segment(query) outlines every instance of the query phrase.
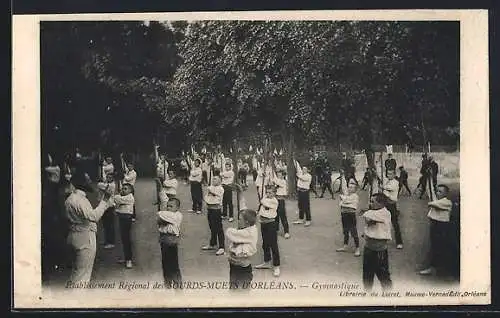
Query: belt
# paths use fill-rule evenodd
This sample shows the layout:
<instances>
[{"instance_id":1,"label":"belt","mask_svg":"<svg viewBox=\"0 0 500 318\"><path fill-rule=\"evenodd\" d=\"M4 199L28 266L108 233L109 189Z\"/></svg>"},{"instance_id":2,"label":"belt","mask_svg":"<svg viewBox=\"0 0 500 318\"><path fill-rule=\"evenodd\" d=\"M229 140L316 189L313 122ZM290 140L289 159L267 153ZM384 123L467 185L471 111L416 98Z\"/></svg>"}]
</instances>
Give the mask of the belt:
<instances>
[{"instance_id":1,"label":"belt","mask_svg":"<svg viewBox=\"0 0 500 318\"><path fill-rule=\"evenodd\" d=\"M298 191L305 192L309 191L309 189L299 188L298 187Z\"/></svg>"}]
</instances>

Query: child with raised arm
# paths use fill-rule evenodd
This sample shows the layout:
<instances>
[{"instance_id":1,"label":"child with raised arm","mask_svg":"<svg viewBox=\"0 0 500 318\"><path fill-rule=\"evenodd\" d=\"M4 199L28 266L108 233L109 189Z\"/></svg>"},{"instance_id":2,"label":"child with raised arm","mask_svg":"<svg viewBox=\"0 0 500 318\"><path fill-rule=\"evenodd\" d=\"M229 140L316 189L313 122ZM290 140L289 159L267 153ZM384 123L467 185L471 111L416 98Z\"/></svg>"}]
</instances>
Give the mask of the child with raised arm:
<instances>
[{"instance_id":1,"label":"child with raised arm","mask_svg":"<svg viewBox=\"0 0 500 318\"><path fill-rule=\"evenodd\" d=\"M368 292L372 289L375 274L377 276L384 290L392 288L392 281L390 277L388 257L388 241L391 240L391 213L386 209L387 197L381 193L375 193L370 199L370 203L369 210L361 214L365 221L365 227L364 232L365 244L363 256L363 281L364 287Z\"/></svg>"},{"instance_id":2,"label":"child with raised arm","mask_svg":"<svg viewBox=\"0 0 500 318\"><path fill-rule=\"evenodd\" d=\"M104 243L104 248L109 249L114 248L115 244L115 210L114 206L110 206L105 212L102 217L104 233L105 242ZM115 196L116 185L113 173L107 173L105 182L100 182L96 185L101 191L105 191L111 196Z\"/></svg>"},{"instance_id":3,"label":"child with raised arm","mask_svg":"<svg viewBox=\"0 0 500 318\"><path fill-rule=\"evenodd\" d=\"M275 221L276 219L276 231L280 231L279 230L280 219L283 226L285 240L290 238L289 230L289 226L286 213L285 199L288 193L287 186L288 188L287 181L284 176L284 170L276 170L276 176L273 180L273 183L276 187L276 197L278 201L277 215Z\"/></svg>"},{"instance_id":4,"label":"child with raised arm","mask_svg":"<svg viewBox=\"0 0 500 318\"><path fill-rule=\"evenodd\" d=\"M168 176L163 182L163 187L165 191L165 194L170 198L174 198L177 196L177 192L178 182L176 178L175 172L173 170L169 170L168 172Z\"/></svg>"},{"instance_id":5,"label":"child with raised arm","mask_svg":"<svg viewBox=\"0 0 500 318\"><path fill-rule=\"evenodd\" d=\"M114 170L113 160L111 156L106 156L106 157L103 163L102 164L102 168L101 175L103 178L102 182L106 182L107 181L107 177L109 174L114 175L115 169Z\"/></svg>"},{"instance_id":6,"label":"child with raised arm","mask_svg":"<svg viewBox=\"0 0 500 318\"><path fill-rule=\"evenodd\" d=\"M127 183L124 183L121 188L120 193L114 196L113 199L116 205L115 210L118 217L122 244L123 246L124 260L119 260L120 263L124 262L126 264L126 268L132 268L132 253L131 230L134 206L135 201L133 193L134 189L132 185Z\"/></svg>"},{"instance_id":7,"label":"child with raised arm","mask_svg":"<svg viewBox=\"0 0 500 318\"><path fill-rule=\"evenodd\" d=\"M202 188L202 170L200 166L202 161L200 159L196 159L190 171L190 174L188 178L190 183L191 190L192 204L192 210L189 210L189 212L194 212L201 215L202 207L202 195L203 197Z\"/></svg>"},{"instance_id":8,"label":"child with raised arm","mask_svg":"<svg viewBox=\"0 0 500 318\"><path fill-rule=\"evenodd\" d=\"M399 186L399 182L395 178L395 171L393 170L386 171L387 180L384 184L382 189L387 198L386 207L389 211L391 215L391 222L395 232L396 248L399 249L403 249L403 244L401 231L399 223L399 211L397 207Z\"/></svg>"},{"instance_id":9,"label":"child with raised arm","mask_svg":"<svg viewBox=\"0 0 500 318\"><path fill-rule=\"evenodd\" d=\"M298 202L299 214L299 220L293 222L293 224L304 224L304 226L310 226L311 224L310 198L309 194L311 183L312 177L309 173L307 167L301 168L297 161L296 163L297 179ZM305 217L305 224L304 221L304 215Z\"/></svg>"},{"instance_id":10,"label":"child with raised arm","mask_svg":"<svg viewBox=\"0 0 500 318\"><path fill-rule=\"evenodd\" d=\"M359 241L357 227L356 212L358 211L359 201L359 197L356 192L357 186L356 182L352 179L349 180L349 184L347 186L345 180L341 179L340 181L341 183L342 193L340 196L340 204L342 227L343 227L344 243L343 247L337 249L336 252L343 252L347 251L348 247L349 237L349 233L352 236L355 244L355 249L354 256L360 256Z\"/></svg>"},{"instance_id":11,"label":"child with raised arm","mask_svg":"<svg viewBox=\"0 0 500 318\"><path fill-rule=\"evenodd\" d=\"M161 249L162 263L162 268L165 286L171 288L180 288L182 284L182 277L179 265L178 254L178 246L180 238L182 220L183 216L179 211L180 207L180 201L176 198L171 198L166 201L163 198L160 204L160 210L157 214L157 218L158 230L160 234L159 239Z\"/></svg>"},{"instance_id":12,"label":"child with raised arm","mask_svg":"<svg viewBox=\"0 0 500 318\"><path fill-rule=\"evenodd\" d=\"M422 275L429 275L435 272L435 271L444 267L446 252L448 248L447 243L447 235L449 232L449 228L450 214L453 206L452 201L448 199L449 187L442 184L437 186L436 191L436 200L429 202L428 205L430 209L428 215L427 215L430 221L430 267L419 272Z\"/></svg>"},{"instance_id":13,"label":"child with raised arm","mask_svg":"<svg viewBox=\"0 0 500 318\"><path fill-rule=\"evenodd\" d=\"M226 231L226 236L229 242L228 257L230 268L230 289L242 289L249 290L250 284L253 278L252 269L250 258L257 252L257 247L258 233L256 224L257 218L257 213L253 210L247 208L243 196L240 197L240 210L238 222L238 228L228 228Z\"/></svg>"},{"instance_id":14,"label":"child with raised arm","mask_svg":"<svg viewBox=\"0 0 500 318\"><path fill-rule=\"evenodd\" d=\"M222 217L221 212L224 189L221 185L221 180L220 176L214 176L212 181L213 185L207 187L207 193L205 196L205 201L207 204L207 215L209 226L211 233L210 241L208 245L202 247L202 250L213 250L217 249L216 254L218 256L224 254L225 240L222 223ZM218 244L218 250L217 247L217 242Z\"/></svg>"},{"instance_id":15,"label":"child with raised arm","mask_svg":"<svg viewBox=\"0 0 500 318\"><path fill-rule=\"evenodd\" d=\"M137 173L136 173L134 164L130 162L126 164L124 174L123 180L123 184L128 183L133 188L135 185L137 177ZM135 203L134 204L132 214L132 222L135 222L136 218L136 214Z\"/></svg>"},{"instance_id":16,"label":"child with raised arm","mask_svg":"<svg viewBox=\"0 0 500 318\"><path fill-rule=\"evenodd\" d=\"M256 266L256 269L271 269L271 258L273 262L273 275L277 278L280 274L280 256L279 252L276 228L276 223L275 219L277 215L278 201L276 198L276 190L274 186L268 185L266 188L265 198L262 198L260 208L258 212L261 229L263 245L262 245L264 252L264 262L261 264Z\"/></svg>"},{"instance_id":17,"label":"child with raised arm","mask_svg":"<svg viewBox=\"0 0 500 318\"><path fill-rule=\"evenodd\" d=\"M230 163L226 162L225 165L225 171L221 172L222 181L222 185L224 189L223 204L222 217L224 218L229 217L228 221L231 222L233 221L233 197L232 186L234 182L234 173L232 170Z\"/></svg>"}]
</instances>

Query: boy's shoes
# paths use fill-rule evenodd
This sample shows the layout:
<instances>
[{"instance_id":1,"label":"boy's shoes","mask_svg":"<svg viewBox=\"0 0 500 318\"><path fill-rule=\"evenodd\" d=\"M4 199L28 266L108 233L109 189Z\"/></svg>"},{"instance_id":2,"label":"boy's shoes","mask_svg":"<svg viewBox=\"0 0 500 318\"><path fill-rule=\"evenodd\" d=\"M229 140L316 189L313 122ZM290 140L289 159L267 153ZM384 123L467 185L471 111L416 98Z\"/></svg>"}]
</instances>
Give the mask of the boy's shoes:
<instances>
[{"instance_id":1,"label":"boy's shoes","mask_svg":"<svg viewBox=\"0 0 500 318\"><path fill-rule=\"evenodd\" d=\"M261 264L255 266L256 269L271 269L272 267L270 263L269 262L265 262Z\"/></svg>"},{"instance_id":2,"label":"boy's shoes","mask_svg":"<svg viewBox=\"0 0 500 318\"><path fill-rule=\"evenodd\" d=\"M311 225L311 221L306 221L304 224L305 227L307 227Z\"/></svg>"},{"instance_id":3,"label":"boy's shoes","mask_svg":"<svg viewBox=\"0 0 500 318\"><path fill-rule=\"evenodd\" d=\"M356 248L354 255L354 256L358 257L362 254L360 254L360 249L358 248Z\"/></svg>"},{"instance_id":4,"label":"boy's shoes","mask_svg":"<svg viewBox=\"0 0 500 318\"><path fill-rule=\"evenodd\" d=\"M420 275L431 275L434 271L435 270L431 267L420 271L419 272Z\"/></svg>"},{"instance_id":5,"label":"boy's shoes","mask_svg":"<svg viewBox=\"0 0 500 318\"><path fill-rule=\"evenodd\" d=\"M304 224L304 220L299 219L299 220L294 221L293 224Z\"/></svg>"},{"instance_id":6,"label":"boy's shoes","mask_svg":"<svg viewBox=\"0 0 500 318\"><path fill-rule=\"evenodd\" d=\"M227 216L222 216L222 219L225 220L227 219Z\"/></svg>"},{"instance_id":7,"label":"boy's shoes","mask_svg":"<svg viewBox=\"0 0 500 318\"><path fill-rule=\"evenodd\" d=\"M115 245L113 244L105 244L104 247L104 249L111 249L115 247Z\"/></svg>"},{"instance_id":8,"label":"boy's shoes","mask_svg":"<svg viewBox=\"0 0 500 318\"><path fill-rule=\"evenodd\" d=\"M284 236L285 239L289 239L290 238L290 234L289 233L285 233Z\"/></svg>"},{"instance_id":9,"label":"boy's shoes","mask_svg":"<svg viewBox=\"0 0 500 318\"><path fill-rule=\"evenodd\" d=\"M214 250L217 248L214 246L207 245L205 246L204 246L200 249L205 250Z\"/></svg>"},{"instance_id":10,"label":"boy's shoes","mask_svg":"<svg viewBox=\"0 0 500 318\"><path fill-rule=\"evenodd\" d=\"M345 246L342 247L337 249L336 248L336 252L346 252L347 251L347 247Z\"/></svg>"},{"instance_id":11,"label":"boy's shoes","mask_svg":"<svg viewBox=\"0 0 500 318\"><path fill-rule=\"evenodd\" d=\"M224 249L223 248L219 248L216 253L217 256L224 255L225 253Z\"/></svg>"},{"instance_id":12,"label":"boy's shoes","mask_svg":"<svg viewBox=\"0 0 500 318\"><path fill-rule=\"evenodd\" d=\"M395 247L398 249L403 249L403 244L399 244Z\"/></svg>"},{"instance_id":13,"label":"boy's shoes","mask_svg":"<svg viewBox=\"0 0 500 318\"><path fill-rule=\"evenodd\" d=\"M275 277L279 277L280 275L280 270L279 266L275 266L277 267L274 267L273 272L273 276Z\"/></svg>"},{"instance_id":14,"label":"boy's shoes","mask_svg":"<svg viewBox=\"0 0 500 318\"><path fill-rule=\"evenodd\" d=\"M199 211L196 211L196 214L201 214L203 212Z\"/></svg>"},{"instance_id":15,"label":"boy's shoes","mask_svg":"<svg viewBox=\"0 0 500 318\"><path fill-rule=\"evenodd\" d=\"M136 222L136 218L132 218L131 220L132 222Z\"/></svg>"},{"instance_id":16,"label":"boy's shoes","mask_svg":"<svg viewBox=\"0 0 500 318\"><path fill-rule=\"evenodd\" d=\"M190 209L191 210L188 210L186 211L191 213L196 212L194 210Z\"/></svg>"},{"instance_id":17,"label":"boy's shoes","mask_svg":"<svg viewBox=\"0 0 500 318\"><path fill-rule=\"evenodd\" d=\"M133 261L129 260L127 261L126 262L126 268L129 269L133 267L132 262Z\"/></svg>"},{"instance_id":18,"label":"boy's shoes","mask_svg":"<svg viewBox=\"0 0 500 318\"><path fill-rule=\"evenodd\" d=\"M228 222L233 222L234 219L231 217L228 219Z\"/></svg>"}]
</instances>

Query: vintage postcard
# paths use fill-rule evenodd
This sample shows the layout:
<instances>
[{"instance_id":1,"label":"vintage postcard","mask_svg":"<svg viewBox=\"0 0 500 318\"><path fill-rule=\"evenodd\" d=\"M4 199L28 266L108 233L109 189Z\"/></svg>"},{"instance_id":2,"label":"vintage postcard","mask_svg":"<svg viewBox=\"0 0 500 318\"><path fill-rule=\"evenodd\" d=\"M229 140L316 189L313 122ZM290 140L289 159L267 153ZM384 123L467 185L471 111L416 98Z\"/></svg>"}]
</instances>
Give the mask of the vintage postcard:
<instances>
[{"instance_id":1,"label":"vintage postcard","mask_svg":"<svg viewBox=\"0 0 500 318\"><path fill-rule=\"evenodd\" d=\"M359 11L213 12L43 15L13 15L13 292L15 308L237 308L490 304L491 299L489 177L488 14L486 10L367 10Z\"/></svg>"}]
</instances>

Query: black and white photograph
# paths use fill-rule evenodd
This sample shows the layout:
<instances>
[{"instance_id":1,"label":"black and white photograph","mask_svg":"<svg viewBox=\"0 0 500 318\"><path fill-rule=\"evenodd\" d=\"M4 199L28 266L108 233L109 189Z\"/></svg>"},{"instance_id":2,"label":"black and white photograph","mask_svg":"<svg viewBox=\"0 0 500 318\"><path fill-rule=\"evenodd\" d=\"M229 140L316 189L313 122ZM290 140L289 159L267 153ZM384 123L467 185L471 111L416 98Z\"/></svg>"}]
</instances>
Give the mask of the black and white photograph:
<instances>
[{"instance_id":1,"label":"black and white photograph","mask_svg":"<svg viewBox=\"0 0 500 318\"><path fill-rule=\"evenodd\" d=\"M86 307L82 300L94 297L101 306L109 295L109 306L138 306L139 299L159 307L188 307L195 303L202 306L246 306L247 301L255 306L411 304L459 304L489 300L489 284L463 289L464 281L474 281L463 267L471 238L464 240L464 218L464 202L464 167L474 170L475 159L464 159L465 114L463 81L463 21L450 19L298 19L273 19L262 15L255 19L171 18L79 19L77 14L71 19L40 19L37 24L38 107L38 161L29 182L40 184L37 216L38 269L41 298L59 299L59 306ZM478 268L489 269L483 258L476 258ZM476 216L485 219L489 229L489 210ZM474 105L468 105L467 114L474 113ZM488 133L474 131L484 139ZM483 229L467 230L470 235ZM485 144L478 138L475 147Z\"/></svg>"}]
</instances>

